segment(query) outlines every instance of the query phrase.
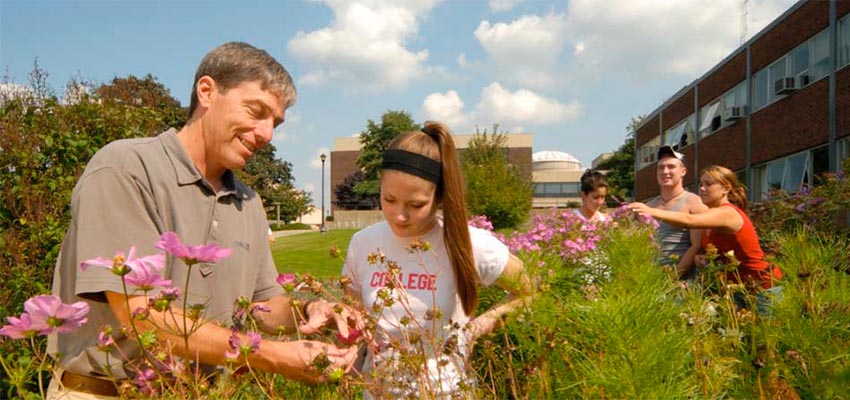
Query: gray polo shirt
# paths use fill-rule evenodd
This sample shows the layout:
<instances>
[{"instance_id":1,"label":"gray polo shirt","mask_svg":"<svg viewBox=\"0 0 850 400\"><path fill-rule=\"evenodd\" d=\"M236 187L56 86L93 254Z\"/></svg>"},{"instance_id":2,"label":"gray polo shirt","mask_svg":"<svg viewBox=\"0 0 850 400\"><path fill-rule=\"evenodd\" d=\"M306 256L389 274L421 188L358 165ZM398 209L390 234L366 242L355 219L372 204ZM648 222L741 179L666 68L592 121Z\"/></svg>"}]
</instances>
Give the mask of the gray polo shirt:
<instances>
[{"instance_id":1,"label":"gray polo shirt","mask_svg":"<svg viewBox=\"0 0 850 400\"><path fill-rule=\"evenodd\" d=\"M106 303L104 291L123 292L120 278L104 268L91 267L84 271L79 270L80 262L100 256L110 259L120 250L127 254L133 245L139 257L160 253L154 246L163 232L173 231L188 245L214 243L233 249L232 255L216 264L196 265L189 270L181 261L167 256L165 275L183 292L188 278L188 304L206 304L205 318L229 324L235 300L242 295L257 302L284 293L275 280L277 274L268 243L268 224L260 197L227 171L223 178L224 188L216 193L198 171L172 129L152 138L118 140L109 144L96 153L85 169L72 194L71 206L72 220L62 245L53 280L53 293L60 296L65 303L84 300L92 307L87 324L73 333L50 336L47 351L59 355L59 362L66 370L89 375L104 374L105 353L96 349L98 329L104 325L114 326L114 336L125 354L136 355L138 351L132 342L124 340L119 333L119 324ZM121 354L114 352L108 357L113 376L124 378Z\"/></svg>"}]
</instances>

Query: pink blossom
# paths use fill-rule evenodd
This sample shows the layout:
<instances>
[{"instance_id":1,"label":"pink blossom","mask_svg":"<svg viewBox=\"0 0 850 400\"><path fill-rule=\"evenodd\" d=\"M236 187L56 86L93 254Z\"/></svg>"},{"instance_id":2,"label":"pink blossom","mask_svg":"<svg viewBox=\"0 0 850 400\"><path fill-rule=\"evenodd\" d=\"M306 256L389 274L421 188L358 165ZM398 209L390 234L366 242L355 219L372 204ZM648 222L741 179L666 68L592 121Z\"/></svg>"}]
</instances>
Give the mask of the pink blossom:
<instances>
[{"instance_id":1,"label":"pink blossom","mask_svg":"<svg viewBox=\"0 0 850 400\"><path fill-rule=\"evenodd\" d=\"M22 339L32 337L39 333L39 329L33 327L33 323L28 313L23 313L20 318L12 317L6 317L9 324L0 328L0 335L6 336L13 339Z\"/></svg>"},{"instance_id":2,"label":"pink blossom","mask_svg":"<svg viewBox=\"0 0 850 400\"><path fill-rule=\"evenodd\" d=\"M133 266L128 274L124 276L125 281L129 284L137 287L146 292L158 287L164 287L172 285L172 280L163 279L163 277L152 268L137 266Z\"/></svg>"},{"instance_id":3,"label":"pink blossom","mask_svg":"<svg viewBox=\"0 0 850 400\"><path fill-rule=\"evenodd\" d=\"M285 289L286 292L291 292L294 290L297 283L297 278L295 274L289 273L285 273L283 274L279 274L276 279L276 282Z\"/></svg>"},{"instance_id":4,"label":"pink blossom","mask_svg":"<svg viewBox=\"0 0 850 400\"><path fill-rule=\"evenodd\" d=\"M67 333L75 330L87 322L87 315L90 309L89 305L82 301L71 304L63 304L61 300L58 296L50 295L41 295L28 299L24 304L24 308L31 318L33 329L39 329L39 334L48 334L54 331L61 333Z\"/></svg>"},{"instance_id":5,"label":"pink blossom","mask_svg":"<svg viewBox=\"0 0 850 400\"><path fill-rule=\"evenodd\" d=\"M237 360L240 355L247 356L248 354L255 353L259 350L261 339L260 333L254 332L247 332L246 335L248 340L244 343L237 331L234 330L228 341L231 350L226 351L225 354L226 359L233 361Z\"/></svg>"},{"instance_id":6,"label":"pink blossom","mask_svg":"<svg viewBox=\"0 0 850 400\"><path fill-rule=\"evenodd\" d=\"M98 333L98 349L102 351L108 351L115 347L116 344L112 336L112 327L107 325L101 328Z\"/></svg>"},{"instance_id":7,"label":"pink blossom","mask_svg":"<svg viewBox=\"0 0 850 400\"><path fill-rule=\"evenodd\" d=\"M232 249L219 247L216 243L211 243L203 245L191 246L182 243L176 233L172 232L166 232L161 235L161 239L154 245L161 249L184 261L188 265L193 265L199 263L214 263L224 258L228 257L232 253Z\"/></svg>"},{"instance_id":8,"label":"pink blossom","mask_svg":"<svg viewBox=\"0 0 850 400\"><path fill-rule=\"evenodd\" d=\"M137 373L135 377L134 382L143 394L150 395L154 394L157 392L156 388L154 384L158 378L157 374L152 368L147 368L143 370L137 370Z\"/></svg>"},{"instance_id":9,"label":"pink blossom","mask_svg":"<svg viewBox=\"0 0 850 400\"><path fill-rule=\"evenodd\" d=\"M164 256L161 254L152 255L139 258L135 258L136 249L135 246L131 246L126 257L122 251L118 251L111 260L100 257L83 261L79 268L84 271L90 266L97 266L109 269L115 274L120 276L128 274L134 269L157 270L162 270L164 266Z\"/></svg>"}]
</instances>

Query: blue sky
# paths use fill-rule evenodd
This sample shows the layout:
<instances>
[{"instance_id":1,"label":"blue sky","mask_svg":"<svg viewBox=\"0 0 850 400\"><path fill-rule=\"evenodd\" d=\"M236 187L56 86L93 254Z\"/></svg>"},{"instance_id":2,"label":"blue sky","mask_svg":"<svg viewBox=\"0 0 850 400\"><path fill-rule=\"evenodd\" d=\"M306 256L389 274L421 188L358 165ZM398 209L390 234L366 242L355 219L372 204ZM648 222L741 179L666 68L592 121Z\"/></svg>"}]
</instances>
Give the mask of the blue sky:
<instances>
[{"instance_id":1,"label":"blue sky","mask_svg":"<svg viewBox=\"0 0 850 400\"><path fill-rule=\"evenodd\" d=\"M741 44L741 0L577 0L556 2L517 0L455 0L195 1L88 1L0 0L0 66L14 83L25 85L36 58L60 97L69 78L78 77L99 83L117 76L153 74L186 106L196 64L209 49L228 41L244 41L271 52L295 77L300 98L274 136L279 157L293 163L297 186L312 192L318 205L321 179L319 153L331 151L334 137L351 136L365 129L368 120L379 120L386 110L410 111L416 121L435 120L446 122L460 135L499 123L502 131L533 133L534 151L553 150L571 153L587 167L597 155L617 149L625 139L625 127L633 116L649 113L683 86L689 84ZM746 2L747 37L756 33L792 5L793 0L750 0Z\"/></svg>"}]
</instances>

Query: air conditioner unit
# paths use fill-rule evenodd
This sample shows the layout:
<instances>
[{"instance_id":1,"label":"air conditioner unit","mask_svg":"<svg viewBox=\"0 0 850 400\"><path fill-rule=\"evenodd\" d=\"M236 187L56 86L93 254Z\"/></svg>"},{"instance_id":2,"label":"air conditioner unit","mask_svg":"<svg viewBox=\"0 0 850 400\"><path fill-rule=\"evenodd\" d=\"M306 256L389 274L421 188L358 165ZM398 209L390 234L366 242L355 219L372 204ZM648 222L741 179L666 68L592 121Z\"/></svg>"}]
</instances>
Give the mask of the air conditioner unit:
<instances>
[{"instance_id":1,"label":"air conditioner unit","mask_svg":"<svg viewBox=\"0 0 850 400\"><path fill-rule=\"evenodd\" d=\"M786 94L795 91L797 88L796 83L796 79L793 77L785 77L779 79L775 81L774 86L774 94L777 95Z\"/></svg>"},{"instance_id":2,"label":"air conditioner unit","mask_svg":"<svg viewBox=\"0 0 850 400\"><path fill-rule=\"evenodd\" d=\"M746 116L746 106L736 106L732 107L728 107L725 112L725 121L731 121L738 120Z\"/></svg>"},{"instance_id":3,"label":"air conditioner unit","mask_svg":"<svg viewBox=\"0 0 850 400\"><path fill-rule=\"evenodd\" d=\"M810 75L806 74L802 74L797 76L797 88L802 88L806 86L810 83L811 78Z\"/></svg>"}]
</instances>

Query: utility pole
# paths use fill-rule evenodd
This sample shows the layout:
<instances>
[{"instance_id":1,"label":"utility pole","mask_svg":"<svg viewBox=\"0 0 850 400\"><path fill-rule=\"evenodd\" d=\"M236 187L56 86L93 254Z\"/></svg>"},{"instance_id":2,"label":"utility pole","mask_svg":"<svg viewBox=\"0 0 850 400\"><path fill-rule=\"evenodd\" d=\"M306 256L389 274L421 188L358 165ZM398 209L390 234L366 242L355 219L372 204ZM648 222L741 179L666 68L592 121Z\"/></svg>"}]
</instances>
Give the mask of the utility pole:
<instances>
[{"instance_id":1,"label":"utility pole","mask_svg":"<svg viewBox=\"0 0 850 400\"><path fill-rule=\"evenodd\" d=\"M740 0L740 43L741 45L745 43L747 38L748 24L748 0Z\"/></svg>"}]
</instances>

